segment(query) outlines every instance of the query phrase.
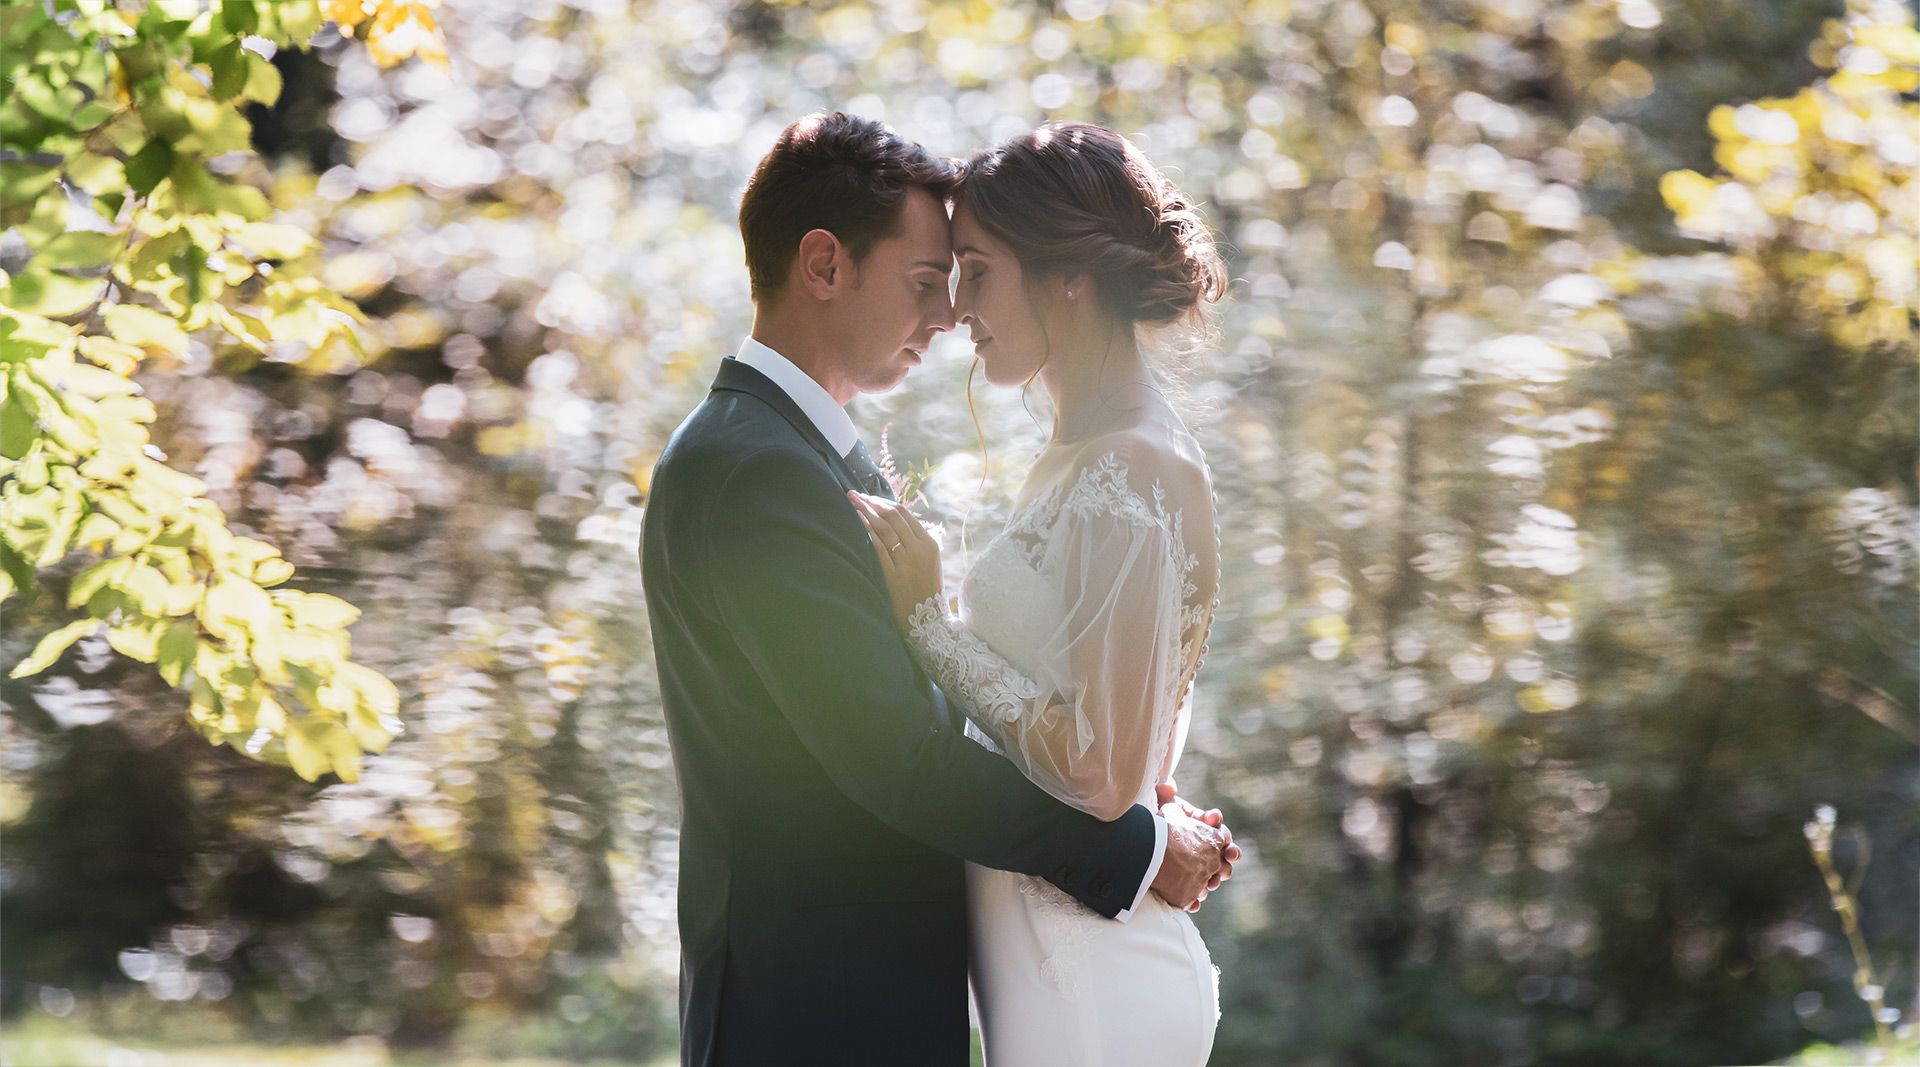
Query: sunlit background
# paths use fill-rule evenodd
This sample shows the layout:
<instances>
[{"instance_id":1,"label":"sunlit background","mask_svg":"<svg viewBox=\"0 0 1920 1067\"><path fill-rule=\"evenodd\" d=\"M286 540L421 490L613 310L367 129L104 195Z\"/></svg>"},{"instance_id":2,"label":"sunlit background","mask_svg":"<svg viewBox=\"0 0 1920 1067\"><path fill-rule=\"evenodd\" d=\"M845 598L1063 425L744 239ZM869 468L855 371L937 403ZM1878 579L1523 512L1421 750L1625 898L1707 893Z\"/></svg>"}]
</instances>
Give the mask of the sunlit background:
<instances>
[{"instance_id":1,"label":"sunlit background","mask_svg":"<svg viewBox=\"0 0 1920 1067\"><path fill-rule=\"evenodd\" d=\"M187 696L92 636L44 672L3 685L0 1054L9 1063L655 1062L674 1057L676 800L636 556L652 461L751 322L735 209L745 177L784 125L817 108L870 114L942 154L962 157L1049 119L1093 120L1126 134L1198 201L1230 257L1220 339L1176 374L1218 487L1223 584L1179 779L1184 794L1222 808L1249 857L1196 918L1223 975L1215 1065L1705 1064L1800 1062L1912 1062L1920 941L1920 625L1916 625L1916 246L1920 38L1900 0L1003 0L713 4L684 0L447 0L436 9L448 70L321 29L309 50L277 49L278 103L248 108L254 149L215 159L325 245L321 280L365 310L364 344L275 342L262 357L210 328L138 372L168 464L197 476L236 530L271 543L299 568L293 585L354 603L353 654L398 685L403 732L350 783L258 762L187 727ZM956 569L995 532L1048 423L1043 398L973 385L963 337L945 337L901 390L851 406L864 438L922 479ZM65 618L57 601L9 602L3 648L11 665ZM17 272L31 250L9 230L0 264Z\"/></svg>"}]
</instances>

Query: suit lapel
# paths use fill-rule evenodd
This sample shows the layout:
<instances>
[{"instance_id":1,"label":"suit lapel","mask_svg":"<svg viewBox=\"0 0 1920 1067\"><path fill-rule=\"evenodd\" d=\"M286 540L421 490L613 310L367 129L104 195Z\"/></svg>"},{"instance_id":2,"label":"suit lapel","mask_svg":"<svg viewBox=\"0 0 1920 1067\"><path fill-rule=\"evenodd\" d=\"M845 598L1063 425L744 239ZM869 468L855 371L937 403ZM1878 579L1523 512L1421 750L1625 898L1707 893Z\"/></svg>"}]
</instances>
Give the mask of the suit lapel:
<instances>
[{"instance_id":1,"label":"suit lapel","mask_svg":"<svg viewBox=\"0 0 1920 1067\"><path fill-rule=\"evenodd\" d=\"M722 359L720 368L711 387L711 391L731 391L753 396L774 409L793 427L823 459L844 489L865 491L858 476L841 456L836 453L815 424L783 389L759 371L730 356Z\"/></svg>"},{"instance_id":2,"label":"suit lapel","mask_svg":"<svg viewBox=\"0 0 1920 1067\"><path fill-rule=\"evenodd\" d=\"M730 391L752 396L774 409L794 428L823 459L842 487L849 490L866 492L860 478L843 457L836 453L818 428L785 391L759 371L730 356L723 358L710 392ZM955 730L963 729L964 718L915 662L913 675L935 702L937 712ZM882 590L886 588L877 553L873 552L866 557L869 574Z\"/></svg>"}]
</instances>

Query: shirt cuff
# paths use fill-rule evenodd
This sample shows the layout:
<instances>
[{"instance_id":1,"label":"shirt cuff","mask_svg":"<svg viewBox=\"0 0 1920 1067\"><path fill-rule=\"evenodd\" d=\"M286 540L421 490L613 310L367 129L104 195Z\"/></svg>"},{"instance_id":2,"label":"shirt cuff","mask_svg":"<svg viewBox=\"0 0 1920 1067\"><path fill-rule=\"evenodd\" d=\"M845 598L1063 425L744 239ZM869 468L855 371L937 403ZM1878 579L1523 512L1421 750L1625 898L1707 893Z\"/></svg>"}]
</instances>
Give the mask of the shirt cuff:
<instances>
[{"instance_id":1,"label":"shirt cuff","mask_svg":"<svg viewBox=\"0 0 1920 1067\"><path fill-rule=\"evenodd\" d=\"M1155 811L1152 816L1155 827L1155 840L1153 854L1132 904L1126 909L1119 912L1115 917L1117 921L1127 922L1143 902L1164 860L1168 841L1168 825L1166 819Z\"/></svg>"}]
</instances>

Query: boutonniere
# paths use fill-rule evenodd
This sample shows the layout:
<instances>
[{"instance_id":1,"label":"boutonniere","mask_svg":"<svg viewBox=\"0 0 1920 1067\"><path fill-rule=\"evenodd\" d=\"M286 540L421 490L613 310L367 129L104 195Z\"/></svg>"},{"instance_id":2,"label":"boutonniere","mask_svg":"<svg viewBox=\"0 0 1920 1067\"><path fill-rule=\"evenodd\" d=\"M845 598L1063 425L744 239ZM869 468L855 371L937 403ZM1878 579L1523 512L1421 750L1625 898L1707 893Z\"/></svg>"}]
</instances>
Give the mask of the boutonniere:
<instances>
[{"instance_id":1,"label":"boutonniere","mask_svg":"<svg viewBox=\"0 0 1920 1067\"><path fill-rule=\"evenodd\" d=\"M909 468L903 471L896 463L890 452L889 434L891 426L890 421L882 429L876 465L888 483L897 500L911 508L927 504L922 488L931 468L923 462L918 468Z\"/></svg>"}]
</instances>

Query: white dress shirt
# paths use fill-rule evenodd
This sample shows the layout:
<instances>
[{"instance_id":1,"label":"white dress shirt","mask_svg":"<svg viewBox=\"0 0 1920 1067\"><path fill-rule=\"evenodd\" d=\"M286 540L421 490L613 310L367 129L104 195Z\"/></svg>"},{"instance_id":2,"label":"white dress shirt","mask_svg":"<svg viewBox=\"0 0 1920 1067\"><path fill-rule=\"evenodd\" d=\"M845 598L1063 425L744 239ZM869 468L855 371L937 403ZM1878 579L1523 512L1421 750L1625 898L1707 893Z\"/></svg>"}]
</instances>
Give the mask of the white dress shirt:
<instances>
[{"instance_id":1,"label":"white dress shirt","mask_svg":"<svg viewBox=\"0 0 1920 1067\"><path fill-rule=\"evenodd\" d=\"M845 457L858 441L858 433L851 419L823 386L772 348L749 336L743 342L734 358L768 377L788 395L820 431L837 454Z\"/></svg>"},{"instance_id":2,"label":"white dress shirt","mask_svg":"<svg viewBox=\"0 0 1920 1067\"><path fill-rule=\"evenodd\" d=\"M833 449L844 458L859 440L856 428L843 407L814 379L772 348L749 336L742 343L734 358L766 376L788 395L822 434ZM1164 817L1154 811L1155 840L1152 858L1131 905L1116 916L1118 921L1126 922L1144 900L1164 860L1168 839L1168 828Z\"/></svg>"}]
</instances>

